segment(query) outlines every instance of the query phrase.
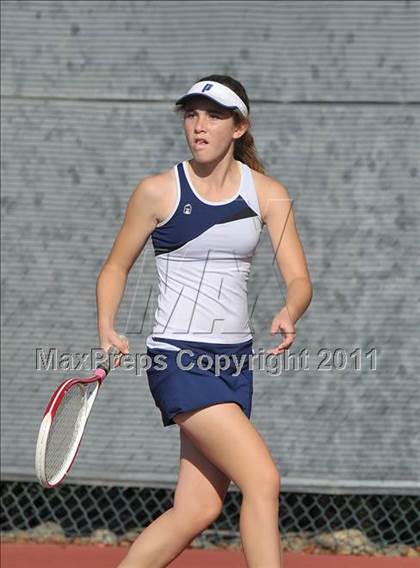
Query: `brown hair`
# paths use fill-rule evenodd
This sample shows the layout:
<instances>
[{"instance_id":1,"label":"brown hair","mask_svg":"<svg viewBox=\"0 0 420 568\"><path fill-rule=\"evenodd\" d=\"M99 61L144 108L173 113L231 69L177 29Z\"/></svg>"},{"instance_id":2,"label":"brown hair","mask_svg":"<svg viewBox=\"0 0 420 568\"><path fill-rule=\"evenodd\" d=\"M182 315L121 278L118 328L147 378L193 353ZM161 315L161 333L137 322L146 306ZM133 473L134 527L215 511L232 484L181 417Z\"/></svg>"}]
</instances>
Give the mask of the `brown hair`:
<instances>
[{"instance_id":1,"label":"brown hair","mask_svg":"<svg viewBox=\"0 0 420 568\"><path fill-rule=\"evenodd\" d=\"M233 113L233 117L235 124L239 124L241 121L246 120L249 126L246 132L238 139L234 143L234 158L244 163L253 169L261 173L265 174L265 168L258 156L253 136L250 132L251 124L249 116L245 119L236 109ZM223 84L235 92L242 100L245 104L249 113L250 109L250 103L245 89L241 83L228 75L221 75L213 74L201 78L196 81L214 81ZM176 106L175 111L182 111L184 107L182 103Z\"/></svg>"}]
</instances>

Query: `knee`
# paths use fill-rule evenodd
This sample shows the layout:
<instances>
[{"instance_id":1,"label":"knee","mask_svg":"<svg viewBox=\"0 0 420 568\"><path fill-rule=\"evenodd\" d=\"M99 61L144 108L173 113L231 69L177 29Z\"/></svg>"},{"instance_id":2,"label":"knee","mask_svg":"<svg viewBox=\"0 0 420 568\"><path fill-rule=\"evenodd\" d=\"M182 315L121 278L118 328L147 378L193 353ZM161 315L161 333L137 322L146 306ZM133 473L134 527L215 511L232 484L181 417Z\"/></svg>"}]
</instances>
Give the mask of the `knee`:
<instances>
[{"instance_id":1,"label":"knee","mask_svg":"<svg viewBox=\"0 0 420 568\"><path fill-rule=\"evenodd\" d=\"M269 498L278 498L280 491L281 484L280 480L280 476L278 471L274 464L262 472L261 476L260 485L260 494Z\"/></svg>"},{"instance_id":2,"label":"knee","mask_svg":"<svg viewBox=\"0 0 420 568\"><path fill-rule=\"evenodd\" d=\"M198 502L193 505L187 507L183 506L182 508L175 508L179 512L179 516L183 523L187 523L193 532L202 531L214 522L221 514L223 507L223 503L200 503Z\"/></svg>"},{"instance_id":3,"label":"knee","mask_svg":"<svg viewBox=\"0 0 420 568\"><path fill-rule=\"evenodd\" d=\"M205 528L207 527L217 520L221 513L223 508L223 503L212 503L203 506L201 512L200 516Z\"/></svg>"},{"instance_id":4,"label":"knee","mask_svg":"<svg viewBox=\"0 0 420 568\"><path fill-rule=\"evenodd\" d=\"M245 492L255 497L260 500L261 499L267 500L278 499L281 488L281 481L279 472L274 464L265 467L260 470L257 479L250 483L248 488Z\"/></svg>"}]
</instances>

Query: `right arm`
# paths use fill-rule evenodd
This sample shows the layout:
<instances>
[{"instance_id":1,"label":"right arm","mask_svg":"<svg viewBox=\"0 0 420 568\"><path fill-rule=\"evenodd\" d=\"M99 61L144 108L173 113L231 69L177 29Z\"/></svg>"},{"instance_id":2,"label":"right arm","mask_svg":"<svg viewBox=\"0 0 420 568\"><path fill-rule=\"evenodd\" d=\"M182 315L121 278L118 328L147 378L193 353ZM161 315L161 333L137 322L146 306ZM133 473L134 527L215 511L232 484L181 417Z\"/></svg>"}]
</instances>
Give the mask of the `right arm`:
<instances>
[{"instance_id":1,"label":"right arm","mask_svg":"<svg viewBox=\"0 0 420 568\"><path fill-rule=\"evenodd\" d=\"M114 331L114 319L123 296L129 271L142 251L149 237L159 220L157 215L160 192L156 185L156 176L151 176L141 181L131 194L126 210L125 217L108 256L98 276L96 288L98 334L101 348L106 352L113 343L123 354L128 354L128 342Z\"/></svg>"}]
</instances>

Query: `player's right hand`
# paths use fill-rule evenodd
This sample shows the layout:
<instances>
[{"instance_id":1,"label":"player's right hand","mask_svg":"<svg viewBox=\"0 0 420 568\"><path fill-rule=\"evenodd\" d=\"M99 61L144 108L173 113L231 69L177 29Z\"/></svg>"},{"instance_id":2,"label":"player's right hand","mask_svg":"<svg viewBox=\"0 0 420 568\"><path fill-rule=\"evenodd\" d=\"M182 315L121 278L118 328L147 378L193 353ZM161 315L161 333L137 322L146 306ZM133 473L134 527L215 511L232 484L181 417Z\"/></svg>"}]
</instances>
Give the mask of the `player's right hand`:
<instances>
[{"instance_id":1,"label":"player's right hand","mask_svg":"<svg viewBox=\"0 0 420 568\"><path fill-rule=\"evenodd\" d=\"M119 349L119 351L125 355L129 353L129 345L127 337L123 335L118 334L115 330L112 329L105 332L100 333L100 345L103 350L107 353L110 348L113 345Z\"/></svg>"}]
</instances>

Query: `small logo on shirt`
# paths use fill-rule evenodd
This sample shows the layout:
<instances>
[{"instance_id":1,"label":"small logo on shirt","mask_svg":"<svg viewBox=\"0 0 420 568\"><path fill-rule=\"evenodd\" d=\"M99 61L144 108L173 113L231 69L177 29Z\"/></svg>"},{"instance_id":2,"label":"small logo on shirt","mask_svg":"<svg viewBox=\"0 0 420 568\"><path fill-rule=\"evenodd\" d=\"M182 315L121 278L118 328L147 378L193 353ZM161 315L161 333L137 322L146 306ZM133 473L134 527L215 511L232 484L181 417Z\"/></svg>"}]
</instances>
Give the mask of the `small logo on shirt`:
<instances>
[{"instance_id":1,"label":"small logo on shirt","mask_svg":"<svg viewBox=\"0 0 420 568\"><path fill-rule=\"evenodd\" d=\"M191 214L192 208L191 203L190 205L189 203L185 205L183 209L183 213L188 215Z\"/></svg>"}]
</instances>

